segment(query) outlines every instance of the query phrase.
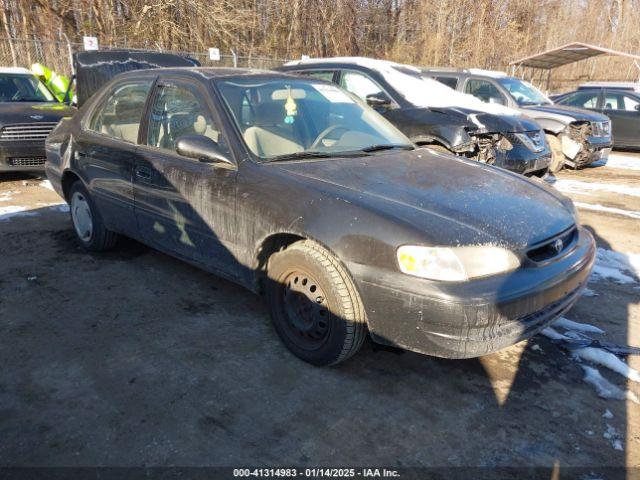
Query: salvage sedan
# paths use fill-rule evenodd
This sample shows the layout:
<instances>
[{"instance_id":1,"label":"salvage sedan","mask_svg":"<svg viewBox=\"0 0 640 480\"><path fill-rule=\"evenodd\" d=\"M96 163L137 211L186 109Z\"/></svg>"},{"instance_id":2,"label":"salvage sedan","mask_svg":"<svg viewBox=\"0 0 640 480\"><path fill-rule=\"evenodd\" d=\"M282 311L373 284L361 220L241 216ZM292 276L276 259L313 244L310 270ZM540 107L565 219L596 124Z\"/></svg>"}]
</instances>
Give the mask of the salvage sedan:
<instances>
[{"instance_id":1,"label":"salvage sedan","mask_svg":"<svg viewBox=\"0 0 640 480\"><path fill-rule=\"evenodd\" d=\"M369 332L374 341L432 355L455 358L480 356L528 338L572 306L587 281L595 256L593 237L578 224L572 202L547 186L497 168L417 147L374 110L331 83L279 73L231 69L176 68L129 72L115 78L90 99L73 119L62 122L47 139L47 174L55 189L68 201L77 238L87 250L98 251L113 247L119 235L126 235L266 295L275 329L286 346L299 358L316 365L334 365L354 355Z\"/></svg>"}]
</instances>

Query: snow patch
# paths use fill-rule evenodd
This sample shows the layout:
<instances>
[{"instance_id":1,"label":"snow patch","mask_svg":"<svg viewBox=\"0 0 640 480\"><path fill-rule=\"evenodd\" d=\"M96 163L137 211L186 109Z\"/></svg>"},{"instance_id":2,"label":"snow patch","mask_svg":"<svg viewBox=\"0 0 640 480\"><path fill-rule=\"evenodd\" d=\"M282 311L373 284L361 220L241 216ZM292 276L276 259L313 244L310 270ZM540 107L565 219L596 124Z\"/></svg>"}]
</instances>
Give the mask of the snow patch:
<instances>
[{"instance_id":1,"label":"snow patch","mask_svg":"<svg viewBox=\"0 0 640 480\"><path fill-rule=\"evenodd\" d=\"M612 447L616 450L623 451L623 446L621 434L610 424L606 424L606 430L603 434L603 438L604 438L610 441Z\"/></svg>"},{"instance_id":2,"label":"snow patch","mask_svg":"<svg viewBox=\"0 0 640 480\"><path fill-rule=\"evenodd\" d=\"M588 297L594 297L599 296L599 294L593 290L585 287L581 294L581 296Z\"/></svg>"},{"instance_id":3,"label":"snow patch","mask_svg":"<svg viewBox=\"0 0 640 480\"><path fill-rule=\"evenodd\" d=\"M589 195L593 192L605 192L616 193L624 195L640 197L640 187L635 187L608 183L588 182L569 179L557 179L553 185L557 189L565 193L572 193L576 194Z\"/></svg>"},{"instance_id":4,"label":"snow patch","mask_svg":"<svg viewBox=\"0 0 640 480\"><path fill-rule=\"evenodd\" d=\"M594 387L598 396L605 399L624 400L629 400L640 405L640 401L634 393L630 391L624 391L611 383L601 375L598 369L590 366L582 365L581 366L585 374L583 378L584 382Z\"/></svg>"},{"instance_id":5,"label":"snow patch","mask_svg":"<svg viewBox=\"0 0 640 480\"><path fill-rule=\"evenodd\" d=\"M614 354L599 348L589 347L585 347L574 350L572 354L575 358L588 361L594 364L602 365L634 382L640 383L640 372L639 372L628 365Z\"/></svg>"},{"instance_id":6,"label":"snow patch","mask_svg":"<svg viewBox=\"0 0 640 480\"><path fill-rule=\"evenodd\" d=\"M606 409L602 416L603 418L610 419L614 417L613 413L608 409Z\"/></svg>"},{"instance_id":7,"label":"snow patch","mask_svg":"<svg viewBox=\"0 0 640 480\"><path fill-rule=\"evenodd\" d=\"M595 326L588 324L576 322L563 317L561 317L553 323L554 326L563 328L567 330L575 330L575 331L592 333L601 334L606 333L601 329Z\"/></svg>"},{"instance_id":8,"label":"snow patch","mask_svg":"<svg viewBox=\"0 0 640 480\"><path fill-rule=\"evenodd\" d=\"M607 160L603 159L593 163L589 166L599 167L606 166L612 168L634 170L640 170L640 158L636 157L612 153Z\"/></svg>"},{"instance_id":9,"label":"snow patch","mask_svg":"<svg viewBox=\"0 0 640 480\"><path fill-rule=\"evenodd\" d=\"M578 208L585 210L597 211L614 214L636 219L640 219L640 211L634 211L626 210L618 208L604 206L600 204L593 204L575 201L574 205Z\"/></svg>"},{"instance_id":10,"label":"snow patch","mask_svg":"<svg viewBox=\"0 0 640 480\"><path fill-rule=\"evenodd\" d=\"M69 206L65 203L53 203L51 204L40 204L36 209L28 209L28 207L20 206L14 206L0 207L0 221L5 221L20 216L35 216L41 214L43 209L56 212L69 212Z\"/></svg>"},{"instance_id":11,"label":"snow patch","mask_svg":"<svg viewBox=\"0 0 640 480\"><path fill-rule=\"evenodd\" d=\"M540 333L546 337L556 341L561 340L570 340L570 338L556 331L554 328L550 327L545 327Z\"/></svg>"},{"instance_id":12,"label":"snow patch","mask_svg":"<svg viewBox=\"0 0 640 480\"><path fill-rule=\"evenodd\" d=\"M640 254L625 253L617 252L598 247L596 253L596 262L593 269L592 276L598 279L608 279L620 284L625 284L636 283L640 277ZM635 278L627 274L631 273Z\"/></svg>"}]
</instances>

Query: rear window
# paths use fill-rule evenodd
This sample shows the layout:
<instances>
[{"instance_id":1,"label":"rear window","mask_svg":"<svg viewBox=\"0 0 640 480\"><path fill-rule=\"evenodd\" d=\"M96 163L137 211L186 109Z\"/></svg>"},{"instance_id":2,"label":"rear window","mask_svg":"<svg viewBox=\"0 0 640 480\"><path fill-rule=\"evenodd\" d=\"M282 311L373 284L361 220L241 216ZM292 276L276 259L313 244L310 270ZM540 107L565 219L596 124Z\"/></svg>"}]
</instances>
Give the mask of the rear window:
<instances>
[{"instance_id":1,"label":"rear window","mask_svg":"<svg viewBox=\"0 0 640 480\"><path fill-rule=\"evenodd\" d=\"M121 84L115 87L106 99L93 113L87 125L88 129L114 138L132 143L137 143L138 134L141 117L151 85L151 80Z\"/></svg>"}]
</instances>

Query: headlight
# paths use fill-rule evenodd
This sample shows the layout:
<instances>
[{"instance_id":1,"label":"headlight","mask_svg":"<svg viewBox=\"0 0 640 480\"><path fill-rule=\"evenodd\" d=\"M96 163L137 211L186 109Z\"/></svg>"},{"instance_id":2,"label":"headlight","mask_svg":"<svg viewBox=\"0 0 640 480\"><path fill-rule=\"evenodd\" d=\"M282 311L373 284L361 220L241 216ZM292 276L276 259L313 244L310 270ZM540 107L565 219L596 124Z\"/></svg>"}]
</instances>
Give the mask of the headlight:
<instances>
[{"instance_id":1,"label":"headlight","mask_svg":"<svg viewBox=\"0 0 640 480\"><path fill-rule=\"evenodd\" d=\"M400 270L406 274L434 280L449 281L466 281L474 278L493 275L514 270L520 266L520 261L514 253L504 248L493 246L447 247L430 247L407 245L397 248L397 258Z\"/></svg>"},{"instance_id":2,"label":"headlight","mask_svg":"<svg viewBox=\"0 0 640 480\"><path fill-rule=\"evenodd\" d=\"M533 132L517 133L513 134L519 141L532 151L536 153L543 151L545 147L545 135L543 131L531 131Z\"/></svg>"}]
</instances>

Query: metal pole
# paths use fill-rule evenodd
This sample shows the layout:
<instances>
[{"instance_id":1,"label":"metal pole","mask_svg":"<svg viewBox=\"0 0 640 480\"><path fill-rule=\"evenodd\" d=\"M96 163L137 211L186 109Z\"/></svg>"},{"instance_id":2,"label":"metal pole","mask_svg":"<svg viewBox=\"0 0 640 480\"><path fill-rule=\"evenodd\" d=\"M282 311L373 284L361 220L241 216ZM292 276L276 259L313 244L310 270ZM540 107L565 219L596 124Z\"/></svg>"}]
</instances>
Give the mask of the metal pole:
<instances>
[{"instance_id":1,"label":"metal pole","mask_svg":"<svg viewBox=\"0 0 640 480\"><path fill-rule=\"evenodd\" d=\"M232 50L231 48L231 52L233 59L233 64L234 68L237 68L237 55L233 48Z\"/></svg>"},{"instance_id":2,"label":"metal pole","mask_svg":"<svg viewBox=\"0 0 640 480\"><path fill-rule=\"evenodd\" d=\"M62 32L62 34L64 37L67 43L68 52L72 75L75 75L73 60L73 54L71 46L71 44L66 33Z\"/></svg>"}]
</instances>

